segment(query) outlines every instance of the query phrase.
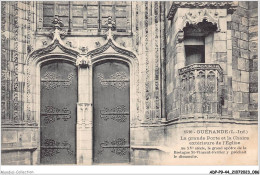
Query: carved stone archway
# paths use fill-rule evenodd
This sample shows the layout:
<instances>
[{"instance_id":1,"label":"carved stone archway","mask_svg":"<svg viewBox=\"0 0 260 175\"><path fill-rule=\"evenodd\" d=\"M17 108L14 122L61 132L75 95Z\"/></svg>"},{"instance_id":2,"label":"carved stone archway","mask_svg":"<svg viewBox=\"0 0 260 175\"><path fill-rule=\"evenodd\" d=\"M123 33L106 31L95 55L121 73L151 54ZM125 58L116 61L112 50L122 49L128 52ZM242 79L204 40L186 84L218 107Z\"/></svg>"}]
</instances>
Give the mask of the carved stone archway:
<instances>
[{"instance_id":1,"label":"carved stone archway","mask_svg":"<svg viewBox=\"0 0 260 175\"><path fill-rule=\"evenodd\" d=\"M118 60L124 62L129 66L130 70L130 126L133 126L139 121L138 116L138 110L137 106L138 100L138 70L138 60L135 53L128 50L117 45L112 36L111 28L108 28L108 34L106 43L102 46L96 49L90 51L84 55L80 55L80 57L77 61L77 65L79 65L79 92L81 92L78 103L78 112L77 135L78 142L77 145L77 156L78 164L92 164L93 162L93 99L92 95L93 89L93 67L98 63L107 60Z\"/></svg>"},{"instance_id":2,"label":"carved stone archway","mask_svg":"<svg viewBox=\"0 0 260 175\"><path fill-rule=\"evenodd\" d=\"M129 65L130 71L130 104L131 118L130 125L133 126L139 121L139 113L137 105L138 101L138 80L138 60L135 53L128 50L117 45L113 38L112 31L112 24L111 26L108 20L108 27L106 43L102 46L86 53L66 47L60 36L65 34L61 29L58 18L54 22L54 30L52 33L52 42L46 47L37 49L29 54L27 58L27 82L25 87L27 94L27 102L31 102L31 99L36 99L31 104L27 110L35 111L35 117L36 123L40 124L40 68L43 63L55 60L58 61L66 61L78 66L78 91L76 135L76 159L77 164L92 164L92 150L93 140L92 136L93 130L92 121L93 117L92 106L93 102L92 95L92 67L97 63L109 59L119 60L124 62ZM40 155L40 146L38 143L38 147L35 152L35 156L39 161ZM40 128L38 136L40 139Z\"/></svg>"},{"instance_id":3,"label":"carved stone archway","mask_svg":"<svg viewBox=\"0 0 260 175\"><path fill-rule=\"evenodd\" d=\"M34 157L38 160L35 162L39 163L40 157L40 107L41 101L40 96L40 73L41 65L48 62L53 61L58 61L56 62L65 61L69 63L69 64L76 65L76 61L79 54L79 52L70 48L66 47L60 37L63 33L59 25L55 25L52 34L52 42L46 47L37 49L30 53L27 58L26 63L27 64L26 69L26 77L25 92L27 93L26 102L27 102L25 111L28 118L32 118L38 126L38 136L37 134L38 141L37 148L34 153Z\"/></svg>"}]
</instances>

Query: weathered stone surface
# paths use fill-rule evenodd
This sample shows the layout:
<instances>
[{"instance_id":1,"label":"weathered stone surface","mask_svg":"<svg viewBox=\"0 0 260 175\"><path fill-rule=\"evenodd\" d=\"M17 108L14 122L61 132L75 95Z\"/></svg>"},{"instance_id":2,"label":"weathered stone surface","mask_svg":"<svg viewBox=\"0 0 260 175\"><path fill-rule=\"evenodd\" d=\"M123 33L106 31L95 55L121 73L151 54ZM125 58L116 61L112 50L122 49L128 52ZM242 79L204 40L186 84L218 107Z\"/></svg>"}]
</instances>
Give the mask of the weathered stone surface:
<instances>
[{"instance_id":1,"label":"weathered stone surface","mask_svg":"<svg viewBox=\"0 0 260 175\"><path fill-rule=\"evenodd\" d=\"M249 42L249 50L255 52L257 52L258 47L258 43L255 41L251 41L253 42Z\"/></svg>"},{"instance_id":2,"label":"weathered stone surface","mask_svg":"<svg viewBox=\"0 0 260 175\"><path fill-rule=\"evenodd\" d=\"M257 104L258 102L258 93L250 93L250 104Z\"/></svg>"},{"instance_id":3,"label":"weathered stone surface","mask_svg":"<svg viewBox=\"0 0 260 175\"><path fill-rule=\"evenodd\" d=\"M257 32L258 30L258 26L253 26L249 27L249 33Z\"/></svg>"},{"instance_id":4,"label":"weathered stone surface","mask_svg":"<svg viewBox=\"0 0 260 175\"><path fill-rule=\"evenodd\" d=\"M246 70L246 60L243 58L238 58L238 69L241 70Z\"/></svg>"},{"instance_id":5,"label":"weathered stone surface","mask_svg":"<svg viewBox=\"0 0 260 175\"><path fill-rule=\"evenodd\" d=\"M243 71L241 71L241 82L249 83L249 72Z\"/></svg>"},{"instance_id":6,"label":"weathered stone surface","mask_svg":"<svg viewBox=\"0 0 260 175\"><path fill-rule=\"evenodd\" d=\"M239 83L238 81L238 91L245 92L249 92L249 84L247 83Z\"/></svg>"},{"instance_id":7,"label":"weathered stone surface","mask_svg":"<svg viewBox=\"0 0 260 175\"><path fill-rule=\"evenodd\" d=\"M242 93L242 103L247 104L249 103L249 93Z\"/></svg>"},{"instance_id":8,"label":"weathered stone surface","mask_svg":"<svg viewBox=\"0 0 260 175\"><path fill-rule=\"evenodd\" d=\"M249 18L249 26L257 26L258 24L258 18Z\"/></svg>"},{"instance_id":9,"label":"weathered stone surface","mask_svg":"<svg viewBox=\"0 0 260 175\"><path fill-rule=\"evenodd\" d=\"M252 72L249 73L250 82L253 83L257 82L258 80L258 72L256 71Z\"/></svg>"},{"instance_id":10,"label":"weathered stone surface","mask_svg":"<svg viewBox=\"0 0 260 175\"><path fill-rule=\"evenodd\" d=\"M248 118L249 116L249 112L245 111L241 111L240 114L240 118Z\"/></svg>"},{"instance_id":11,"label":"weathered stone surface","mask_svg":"<svg viewBox=\"0 0 260 175\"><path fill-rule=\"evenodd\" d=\"M225 45L227 44L226 41L215 41L214 44L214 51L217 52L221 52L226 51L227 46Z\"/></svg>"},{"instance_id":12,"label":"weathered stone surface","mask_svg":"<svg viewBox=\"0 0 260 175\"><path fill-rule=\"evenodd\" d=\"M248 26L248 18L244 17L242 17L241 21L242 19L242 25L247 26Z\"/></svg>"},{"instance_id":13,"label":"weathered stone surface","mask_svg":"<svg viewBox=\"0 0 260 175\"><path fill-rule=\"evenodd\" d=\"M239 0L238 5L246 10L247 10L249 5L248 6L248 2L244 1L240 1Z\"/></svg>"},{"instance_id":14,"label":"weathered stone surface","mask_svg":"<svg viewBox=\"0 0 260 175\"><path fill-rule=\"evenodd\" d=\"M244 32L241 32L241 39L245 41L248 41L248 34Z\"/></svg>"},{"instance_id":15,"label":"weathered stone surface","mask_svg":"<svg viewBox=\"0 0 260 175\"><path fill-rule=\"evenodd\" d=\"M233 92L233 99L234 97L233 102L238 103L242 103L242 92Z\"/></svg>"},{"instance_id":16,"label":"weathered stone surface","mask_svg":"<svg viewBox=\"0 0 260 175\"><path fill-rule=\"evenodd\" d=\"M240 48L244 49L248 49L248 41L238 40L238 44Z\"/></svg>"},{"instance_id":17,"label":"weathered stone surface","mask_svg":"<svg viewBox=\"0 0 260 175\"><path fill-rule=\"evenodd\" d=\"M237 81L241 81L241 71L234 69L232 69L232 76L233 80Z\"/></svg>"},{"instance_id":18,"label":"weathered stone surface","mask_svg":"<svg viewBox=\"0 0 260 175\"><path fill-rule=\"evenodd\" d=\"M258 93L258 83L251 83L250 81L249 88L250 88L249 91L251 93Z\"/></svg>"},{"instance_id":19,"label":"weathered stone surface","mask_svg":"<svg viewBox=\"0 0 260 175\"><path fill-rule=\"evenodd\" d=\"M258 7L258 2L256 1L252 1L248 2L248 4L249 10L253 9L257 9ZM250 16L251 16L251 15L250 14Z\"/></svg>"}]
</instances>

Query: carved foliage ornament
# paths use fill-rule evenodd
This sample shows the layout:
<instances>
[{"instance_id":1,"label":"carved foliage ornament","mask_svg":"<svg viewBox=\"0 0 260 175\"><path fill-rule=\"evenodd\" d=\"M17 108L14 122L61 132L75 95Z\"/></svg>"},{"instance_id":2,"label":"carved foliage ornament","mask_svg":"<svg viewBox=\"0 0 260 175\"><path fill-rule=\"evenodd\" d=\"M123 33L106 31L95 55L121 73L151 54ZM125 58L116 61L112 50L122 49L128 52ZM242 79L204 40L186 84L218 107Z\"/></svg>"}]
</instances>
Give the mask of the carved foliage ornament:
<instances>
[{"instance_id":1,"label":"carved foliage ornament","mask_svg":"<svg viewBox=\"0 0 260 175\"><path fill-rule=\"evenodd\" d=\"M179 30L181 30L189 24L190 25L197 25L202 22L207 22L212 23L212 24L217 26L217 31L219 31L219 22L218 17L219 17L217 12L213 12L207 9L202 9L197 12L191 12L191 11L187 13L183 16L183 20L181 26L180 25L181 29Z\"/></svg>"},{"instance_id":2,"label":"carved foliage ornament","mask_svg":"<svg viewBox=\"0 0 260 175\"><path fill-rule=\"evenodd\" d=\"M87 56L85 55L79 55L79 56L76 62L76 65L84 68L89 67L92 65L91 59Z\"/></svg>"},{"instance_id":3,"label":"carved foliage ornament","mask_svg":"<svg viewBox=\"0 0 260 175\"><path fill-rule=\"evenodd\" d=\"M169 12L167 16L168 20L174 19L173 18L178 8L202 8L219 9L227 9L228 13L232 13L234 12L237 5L233 2L232 1L228 2L223 2L219 1L219 2L214 1L210 2L202 2L204 1L198 2L194 2L190 1L186 2L174 1L176 2L173 2Z\"/></svg>"}]
</instances>

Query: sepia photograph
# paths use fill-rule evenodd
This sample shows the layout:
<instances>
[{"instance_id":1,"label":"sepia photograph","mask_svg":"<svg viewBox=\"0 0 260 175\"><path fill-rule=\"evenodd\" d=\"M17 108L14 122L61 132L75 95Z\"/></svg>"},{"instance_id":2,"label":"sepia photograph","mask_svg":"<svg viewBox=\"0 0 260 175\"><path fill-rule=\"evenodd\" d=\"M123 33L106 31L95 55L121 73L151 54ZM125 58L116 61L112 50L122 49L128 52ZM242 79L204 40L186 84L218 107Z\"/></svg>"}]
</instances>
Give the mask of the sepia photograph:
<instances>
[{"instance_id":1,"label":"sepia photograph","mask_svg":"<svg viewBox=\"0 0 260 175\"><path fill-rule=\"evenodd\" d=\"M214 166L219 165L254 166L258 165L258 23L258 1L1 1L1 165L57 165L85 165L131 166L140 165L190 165L201 166L209 165ZM248 173L258 174L260 169L256 169ZM220 173L212 171L211 174Z\"/></svg>"}]
</instances>

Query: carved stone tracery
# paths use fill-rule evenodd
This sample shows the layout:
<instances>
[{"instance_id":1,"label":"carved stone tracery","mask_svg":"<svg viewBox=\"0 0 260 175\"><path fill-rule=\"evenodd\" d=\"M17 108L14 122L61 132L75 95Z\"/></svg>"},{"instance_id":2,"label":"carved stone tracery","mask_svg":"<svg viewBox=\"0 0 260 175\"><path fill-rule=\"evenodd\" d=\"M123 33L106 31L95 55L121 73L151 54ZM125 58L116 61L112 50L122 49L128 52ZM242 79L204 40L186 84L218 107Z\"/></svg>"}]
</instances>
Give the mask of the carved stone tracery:
<instances>
[{"instance_id":1,"label":"carved stone tracery","mask_svg":"<svg viewBox=\"0 0 260 175\"><path fill-rule=\"evenodd\" d=\"M202 10L192 12L192 11L187 12L182 18L182 22L180 26L179 25L180 29L178 30L183 30L183 28L184 28L188 25L198 26L200 24L204 22L205 25L208 26L210 22L211 23L214 25L216 25L216 31L220 31L219 25L219 21L218 17L219 17L217 12L214 12L208 9L200 9ZM202 27L204 26L199 26L198 30L206 30ZM208 30L210 29L205 29Z\"/></svg>"},{"instance_id":2,"label":"carved stone tracery","mask_svg":"<svg viewBox=\"0 0 260 175\"><path fill-rule=\"evenodd\" d=\"M180 82L180 87L181 91L180 96L180 104L181 108L180 111L180 115L181 119L196 118L203 118L206 116L209 118L215 118L219 116L221 112L221 99L220 95L221 89L219 85L222 80L223 72L222 68L217 64L193 64L180 69L179 68Z\"/></svg>"}]
</instances>

